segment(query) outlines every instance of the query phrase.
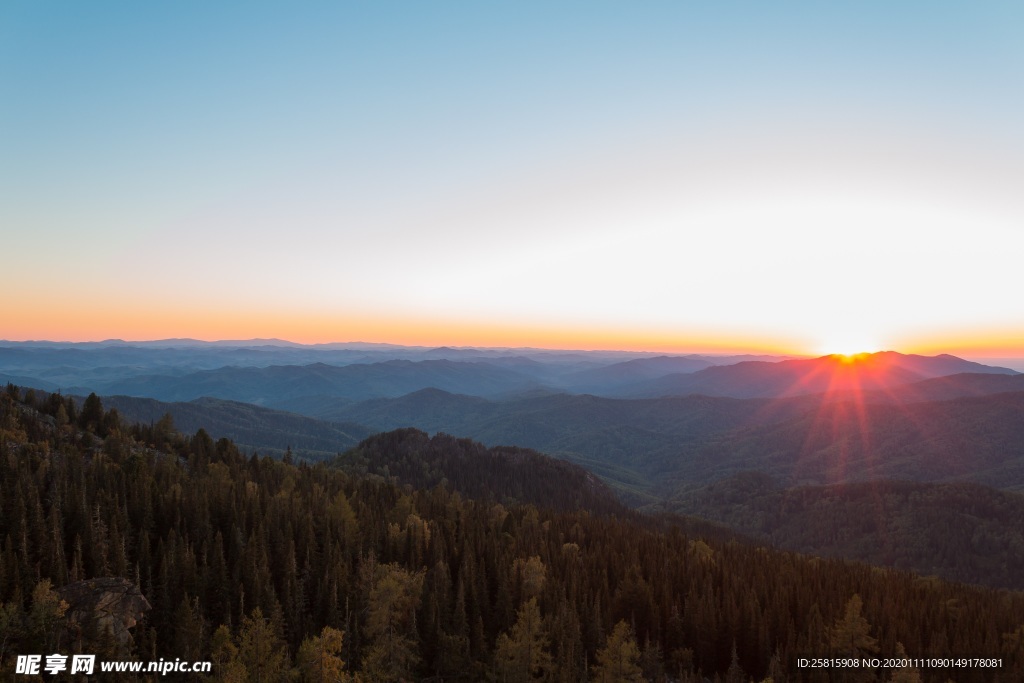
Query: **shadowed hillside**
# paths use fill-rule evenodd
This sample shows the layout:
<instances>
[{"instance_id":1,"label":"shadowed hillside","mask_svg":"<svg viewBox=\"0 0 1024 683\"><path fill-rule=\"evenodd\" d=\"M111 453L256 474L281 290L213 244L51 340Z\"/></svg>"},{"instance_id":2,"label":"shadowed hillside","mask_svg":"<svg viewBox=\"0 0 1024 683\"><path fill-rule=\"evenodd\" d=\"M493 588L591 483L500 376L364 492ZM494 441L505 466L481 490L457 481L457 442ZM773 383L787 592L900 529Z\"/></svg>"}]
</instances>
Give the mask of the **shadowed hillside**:
<instances>
[{"instance_id":1,"label":"shadowed hillside","mask_svg":"<svg viewBox=\"0 0 1024 683\"><path fill-rule=\"evenodd\" d=\"M188 402L167 403L152 399L121 396L103 397L104 405L118 410L125 419L131 422L155 423L165 415L171 415L175 426L188 434L201 428L212 434L219 434L231 439L242 449L280 457L290 448L295 456L316 460L333 458L339 453L355 445L370 434L371 430L353 423L332 423L282 411L273 410L245 403L209 398L202 398Z\"/></svg>"},{"instance_id":2,"label":"shadowed hillside","mask_svg":"<svg viewBox=\"0 0 1024 683\"><path fill-rule=\"evenodd\" d=\"M781 488L768 474L744 473L713 484L673 503L671 509L715 521L778 547L809 554L850 559L937 575L946 579L1019 590L1024 589L1024 576L1018 568L1024 567L1024 496L970 483L940 484L876 481L825 487Z\"/></svg>"},{"instance_id":3,"label":"shadowed hillside","mask_svg":"<svg viewBox=\"0 0 1024 683\"><path fill-rule=\"evenodd\" d=\"M666 495L747 470L769 473L790 484L825 484L874 479L897 479L919 481L971 481L1006 490L1024 490L1024 392L899 405L828 402L796 418L719 435L705 444L692 444L682 449L675 460L665 460L659 466Z\"/></svg>"}]
</instances>

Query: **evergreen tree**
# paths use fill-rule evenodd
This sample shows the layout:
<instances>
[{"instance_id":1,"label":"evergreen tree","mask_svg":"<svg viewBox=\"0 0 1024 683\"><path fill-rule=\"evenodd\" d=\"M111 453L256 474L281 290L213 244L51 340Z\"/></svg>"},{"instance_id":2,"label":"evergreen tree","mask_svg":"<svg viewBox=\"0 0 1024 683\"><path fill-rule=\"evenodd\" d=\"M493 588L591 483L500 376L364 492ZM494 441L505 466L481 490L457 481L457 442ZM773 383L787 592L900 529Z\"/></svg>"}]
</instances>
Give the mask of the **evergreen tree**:
<instances>
[{"instance_id":1,"label":"evergreen tree","mask_svg":"<svg viewBox=\"0 0 1024 683\"><path fill-rule=\"evenodd\" d=\"M239 658L239 651L233 640L230 629L225 625L220 625L215 632L211 640L211 660L218 679L223 683L248 683L248 673L243 663Z\"/></svg>"},{"instance_id":2,"label":"evergreen tree","mask_svg":"<svg viewBox=\"0 0 1024 683\"><path fill-rule=\"evenodd\" d=\"M829 633L832 650L837 655L854 657L878 652L878 641L870 635L871 628L867 620L862 615L862 601L859 595L854 594L847 603L842 617L838 619Z\"/></svg>"},{"instance_id":3,"label":"evergreen tree","mask_svg":"<svg viewBox=\"0 0 1024 683\"><path fill-rule=\"evenodd\" d=\"M280 634L279 626L264 616L260 608L256 607L251 614L243 619L239 639L238 656L249 676L249 679L255 683L275 683L283 678L288 668L289 659L285 644Z\"/></svg>"},{"instance_id":4,"label":"evergreen tree","mask_svg":"<svg viewBox=\"0 0 1024 683\"><path fill-rule=\"evenodd\" d=\"M23 635L23 628L22 626L24 618L22 611L17 604L13 603L0 603L0 665L7 662L5 656L11 643L18 642Z\"/></svg>"},{"instance_id":5,"label":"evergreen tree","mask_svg":"<svg viewBox=\"0 0 1024 683\"><path fill-rule=\"evenodd\" d=\"M336 683L349 680L344 671L344 663L340 656L343 643L343 632L326 625L319 636L305 639L299 649L297 660L299 670L303 683Z\"/></svg>"},{"instance_id":6,"label":"evergreen tree","mask_svg":"<svg viewBox=\"0 0 1024 683\"><path fill-rule=\"evenodd\" d=\"M174 651L175 655L185 660L198 661L206 644L205 639L207 635L206 626L202 616L198 598L193 599L186 595L175 612L174 625Z\"/></svg>"},{"instance_id":7,"label":"evergreen tree","mask_svg":"<svg viewBox=\"0 0 1024 683\"><path fill-rule=\"evenodd\" d=\"M419 604L423 585L424 576L422 572L411 572L397 564L375 566L373 585L368 598L368 610L366 633L372 642L363 660L363 670L372 681L398 681L410 677L419 660L415 619L415 611Z\"/></svg>"},{"instance_id":8,"label":"evergreen tree","mask_svg":"<svg viewBox=\"0 0 1024 683\"><path fill-rule=\"evenodd\" d=\"M90 393L88 397L84 401L82 409L78 417L78 426L89 431L100 433L104 423L104 412L101 400L95 393Z\"/></svg>"},{"instance_id":9,"label":"evergreen tree","mask_svg":"<svg viewBox=\"0 0 1024 683\"><path fill-rule=\"evenodd\" d=\"M497 641L495 658L499 681L503 683L520 683L544 679L552 668L552 662L547 634L544 628L536 597L525 602L518 611L516 621L510 632L499 636Z\"/></svg>"},{"instance_id":10,"label":"evergreen tree","mask_svg":"<svg viewBox=\"0 0 1024 683\"><path fill-rule=\"evenodd\" d=\"M829 631L829 639L833 654L848 657L861 657L879 652L877 640L870 635L871 626L862 614L862 602L859 595L854 594L846 604L843 616L837 619L836 623ZM838 680L842 683L849 681L864 681L873 680L873 674L867 670L847 668L837 670Z\"/></svg>"},{"instance_id":11,"label":"evergreen tree","mask_svg":"<svg viewBox=\"0 0 1024 683\"><path fill-rule=\"evenodd\" d=\"M38 652L53 652L60 644L58 640L59 626L68 608L68 604L53 590L49 579L43 579L33 588L31 606L28 613L27 629L30 640L30 645L35 647Z\"/></svg>"},{"instance_id":12,"label":"evergreen tree","mask_svg":"<svg viewBox=\"0 0 1024 683\"><path fill-rule=\"evenodd\" d=\"M639 662L640 658L640 650L629 625L626 621L620 619L609 636L603 648L596 653L597 665L593 670L593 680L597 683L642 683L644 679L642 669Z\"/></svg>"}]
</instances>

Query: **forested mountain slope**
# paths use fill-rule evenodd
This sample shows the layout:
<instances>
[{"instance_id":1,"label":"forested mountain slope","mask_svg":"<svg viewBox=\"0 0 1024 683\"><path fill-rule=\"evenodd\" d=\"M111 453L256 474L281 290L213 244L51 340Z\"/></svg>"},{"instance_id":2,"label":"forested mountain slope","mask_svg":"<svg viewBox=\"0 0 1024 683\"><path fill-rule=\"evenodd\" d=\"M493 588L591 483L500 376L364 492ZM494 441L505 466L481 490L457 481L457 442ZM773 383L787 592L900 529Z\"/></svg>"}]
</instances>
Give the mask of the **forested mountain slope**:
<instances>
[{"instance_id":1,"label":"forested mountain slope","mask_svg":"<svg viewBox=\"0 0 1024 683\"><path fill-rule=\"evenodd\" d=\"M815 555L861 560L876 565L902 568L947 579L1020 590L1024 587L1024 495L969 483L933 484L911 482L873 481L823 487L782 488L772 477L758 473L745 473L715 483L669 505L673 510L714 520L777 547Z\"/></svg>"},{"instance_id":2,"label":"forested mountain slope","mask_svg":"<svg viewBox=\"0 0 1024 683\"><path fill-rule=\"evenodd\" d=\"M940 401L876 402L842 393L837 397L815 395L778 399L740 399L698 396L627 400L559 394L519 400L495 401L426 390L398 398L361 402L333 410L330 416L384 430L407 426L473 438L490 445L517 444L571 460L596 473L637 502L671 498L741 471L754 470L780 477L784 484L828 484L879 478L924 481L973 481L1006 490L1024 490L1024 392L969 396Z\"/></svg>"},{"instance_id":3,"label":"forested mountain slope","mask_svg":"<svg viewBox=\"0 0 1024 683\"><path fill-rule=\"evenodd\" d=\"M272 410L251 404L212 398L201 398L193 401L169 403L146 398L121 396L105 396L102 400L105 406L116 409L127 422L154 423L170 414L176 427L186 433L193 433L203 427L207 432L229 438L240 448L267 455L282 456L290 449L295 456L315 460L329 459L355 445L371 434L372 430L354 423L333 423L283 411Z\"/></svg>"},{"instance_id":4,"label":"forested mountain slope","mask_svg":"<svg viewBox=\"0 0 1024 683\"><path fill-rule=\"evenodd\" d=\"M336 458L332 464L352 474L394 477L397 482L410 485L417 489L430 489L441 484L472 499L510 504L527 503L557 510L577 510L624 515L628 510L617 499L611 489L599 479L579 466L519 447L496 447L488 449L479 443L442 434L431 437L418 429L404 429L373 436Z\"/></svg>"},{"instance_id":5,"label":"forested mountain slope","mask_svg":"<svg viewBox=\"0 0 1024 683\"><path fill-rule=\"evenodd\" d=\"M675 461L667 460L659 464L665 497L676 497L700 484L715 481L740 471L754 470L771 474L786 483L820 485L878 479L895 479L938 482L970 481L1010 491L1024 491L1024 392L894 405L851 402L822 402L818 408L795 418L718 435L707 443L684 446Z\"/></svg>"},{"instance_id":6,"label":"forested mountain slope","mask_svg":"<svg viewBox=\"0 0 1024 683\"><path fill-rule=\"evenodd\" d=\"M127 427L94 399L80 409L58 396L28 406L17 388L0 395L0 599L7 652L53 652L63 618L51 590L78 579L117 575L137 584L152 606L129 643L84 642L81 646L106 657L213 659L217 678L277 680L293 670L298 679L313 681L325 665L342 679L358 673L367 681L429 678L471 681L543 677L563 681L597 680L612 660L651 680L700 680L703 676L778 681L839 680L838 673L797 668L798 656L909 653L916 657L963 655L1002 658L1000 669L922 670L924 681L1002 681L1022 678L1024 596L945 583L909 574L692 537L615 516L478 502L440 487L424 491L378 478L358 478L324 465L310 466L245 456L227 439L215 441L201 432L189 438L156 425ZM892 671L857 671L865 680L888 680Z\"/></svg>"}]
</instances>

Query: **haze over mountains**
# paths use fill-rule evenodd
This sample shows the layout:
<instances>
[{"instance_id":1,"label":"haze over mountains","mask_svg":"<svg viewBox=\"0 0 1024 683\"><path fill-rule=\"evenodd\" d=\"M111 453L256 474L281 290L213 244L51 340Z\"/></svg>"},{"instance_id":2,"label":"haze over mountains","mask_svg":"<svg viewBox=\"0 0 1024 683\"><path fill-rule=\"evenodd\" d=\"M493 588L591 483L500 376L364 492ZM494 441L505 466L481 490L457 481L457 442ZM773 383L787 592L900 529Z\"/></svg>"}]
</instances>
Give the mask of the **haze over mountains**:
<instances>
[{"instance_id":1,"label":"haze over mountains","mask_svg":"<svg viewBox=\"0 0 1024 683\"><path fill-rule=\"evenodd\" d=\"M963 474L977 481L997 481L1006 475L1001 465L973 475L949 469L956 452L944 456L946 465L925 464L922 453L939 458L936 435L955 425L970 437L951 436L941 443L962 443L980 436L977 424L997 415L1011 423L1017 404L1008 396L977 405L968 398L1024 391L1024 374L948 356L924 357L891 352L806 359L740 356L670 356L619 352L430 348L364 344L304 346L273 340L203 343L185 339L135 344L116 341L91 344L0 343L0 380L67 394L138 397L178 404L173 406L116 399L116 406L138 419L155 419L157 411L170 412L189 430L204 419L243 444L275 452L290 444L314 457L346 449L371 431L409 427L475 438L487 444L531 447L580 462L635 496L672 497L672 487L704 483L745 467L791 473L800 482L825 484L840 473L818 455L843 443L843 478L862 478L883 474L935 479ZM867 470L864 454L896 446L895 434L914 447ZM281 414L224 404L224 400L287 411L338 424L325 427ZM954 403L894 411L882 408L844 408L840 404L911 404L948 400ZM1002 429L986 429L981 451L1003 448ZM1009 488L1022 484L1015 475L1001 481ZM689 461L684 483L673 474ZM887 439L873 435L884 428Z\"/></svg>"},{"instance_id":2,"label":"haze over mountains","mask_svg":"<svg viewBox=\"0 0 1024 683\"><path fill-rule=\"evenodd\" d=\"M426 387L483 397L501 397L541 391L591 394L610 397L645 398L698 394L744 398L789 396L852 389L860 391L886 390L920 380L963 373L1014 375L1016 371L974 363L950 356L923 357L884 352L862 357L854 363L839 355L809 359L763 356L668 356L642 353L563 351L532 349L435 349L366 344L306 346L272 340L209 343L184 340L134 344L117 341L81 344L44 342L0 343L0 378L63 393L123 394L179 401L207 396L276 407L307 396L360 400L400 396Z\"/></svg>"},{"instance_id":3,"label":"haze over mountains","mask_svg":"<svg viewBox=\"0 0 1024 683\"><path fill-rule=\"evenodd\" d=\"M884 477L929 481L969 480L1010 489L1024 488L1017 431L1024 392L1024 374L946 355L927 357L890 352L805 359L741 356L671 356L632 353L506 349L422 348L363 344L304 346L270 340L210 343L172 340L142 344L110 342L95 344L20 343L0 345L0 380L78 395L95 392L132 419L153 421L168 412L189 432L203 425L248 447L279 454L290 445L299 456L320 459L348 449L371 432L409 427L476 439L490 446L511 445L532 448L577 462L601 476L635 505L671 501L686 492L747 469L768 472L794 484L824 484ZM969 447L973 459L961 458Z\"/></svg>"}]
</instances>

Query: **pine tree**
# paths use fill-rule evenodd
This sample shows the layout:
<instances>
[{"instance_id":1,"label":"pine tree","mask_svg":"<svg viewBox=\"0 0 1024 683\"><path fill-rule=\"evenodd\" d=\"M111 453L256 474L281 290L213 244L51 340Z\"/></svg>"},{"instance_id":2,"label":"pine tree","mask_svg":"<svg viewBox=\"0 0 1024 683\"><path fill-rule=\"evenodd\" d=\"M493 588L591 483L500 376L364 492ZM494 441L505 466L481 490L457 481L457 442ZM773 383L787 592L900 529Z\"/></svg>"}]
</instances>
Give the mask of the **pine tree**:
<instances>
[{"instance_id":1,"label":"pine tree","mask_svg":"<svg viewBox=\"0 0 1024 683\"><path fill-rule=\"evenodd\" d=\"M51 587L50 579L44 579L35 586L32 592L32 601L27 620L28 632L32 644L36 647L38 652L52 652L58 644L57 639L60 625L69 606Z\"/></svg>"},{"instance_id":2,"label":"pine tree","mask_svg":"<svg viewBox=\"0 0 1024 683\"><path fill-rule=\"evenodd\" d=\"M201 609L198 598L191 598L186 594L175 612L174 623L174 653L184 659L195 661L200 659L201 652L205 644L206 626L201 613Z\"/></svg>"},{"instance_id":3,"label":"pine tree","mask_svg":"<svg viewBox=\"0 0 1024 683\"><path fill-rule=\"evenodd\" d=\"M365 633L373 640L363 660L363 668L373 681L397 681L409 677L419 661L415 623L415 612L421 597L424 575L419 572L411 572L396 564L375 566L373 584L368 599L368 613Z\"/></svg>"},{"instance_id":4,"label":"pine tree","mask_svg":"<svg viewBox=\"0 0 1024 683\"><path fill-rule=\"evenodd\" d=\"M593 670L593 680L598 683L643 683L643 673L639 663L640 657L640 650L629 625L626 621L620 620L608 637L604 647L596 653L596 658L598 663Z\"/></svg>"},{"instance_id":5,"label":"pine tree","mask_svg":"<svg viewBox=\"0 0 1024 683\"><path fill-rule=\"evenodd\" d=\"M264 616L260 608L256 607L251 614L243 619L239 640L238 657L248 672L250 680L256 683L269 683L278 681L288 667L288 654L277 625Z\"/></svg>"},{"instance_id":6,"label":"pine tree","mask_svg":"<svg viewBox=\"0 0 1024 683\"><path fill-rule=\"evenodd\" d=\"M862 616L862 601L859 595L854 594L846 604L843 617L839 618L829 633L830 643L834 653L839 655L856 656L878 652L878 643L876 639L870 636L871 627L866 619Z\"/></svg>"},{"instance_id":7,"label":"pine tree","mask_svg":"<svg viewBox=\"0 0 1024 683\"><path fill-rule=\"evenodd\" d=\"M860 595L854 594L847 603L843 615L829 631L829 638L832 651L835 655L851 657L860 657L868 654L875 653L879 650L877 640L870 635L871 626L861 613L862 603ZM866 681L872 679L871 673L863 669L842 669L838 671L840 681Z\"/></svg>"},{"instance_id":8,"label":"pine tree","mask_svg":"<svg viewBox=\"0 0 1024 683\"><path fill-rule=\"evenodd\" d=\"M22 611L16 603L0 603L0 663L6 662L5 656L7 652L9 645L19 640L22 636L22 626L24 620Z\"/></svg>"},{"instance_id":9,"label":"pine tree","mask_svg":"<svg viewBox=\"0 0 1024 683\"><path fill-rule=\"evenodd\" d=\"M521 683L545 678L552 666L548 637L543 625L539 607L536 598L531 598L517 611L517 619L509 633L500 635L497 641L495 658L499 681L503 683Z\"/></svg>"},{"instance_id":10,"label":"pine tree","mask_svg":"<svg viewBox=\"0 0 1024 683\"><path fill-rule=\"evenodd\" d=\"M731 649L730 664L725 676L725 683L743 683L746 679L746 675L739 663L737 648L735 641L734 641Z\"/></svg>"},{"instance_id":11,"label":"pine tree","mask_svg":"<svg viewBox=\"0 0 1024 683\"><path fill-rule=\"evenodd\" d=\"M214 633L211 642L211 659L217 673L218 680L224 683L247 683L249 675L239 657L239 651L233 640L230 630L226 625L220 625Z\"/></svg>"},{"instance_id":12,"label":"pine tree","mask_svg":"<svg viewBox=\"0 0 1024 683\"><path fill-rule=\"evenodd\" d=\"M89 431L99 432L103 427L104 412L100 398L94 393L90 393L83 403L83 407L78 417L78 426Z\"/></svg>"},{"instance_id":13,"label":"pine tree","mask_svg":"<svg viewBox=\"0 0 1024 683\"><path fill-rule=\"evenodd\" d=\"M343 644L343 632L326 625L319 636L305 639L300 647L297 658L297 662L303 683L336 683L348 680L348 676L344 673L344 663L340 656Z\"/></svg>"}]
</instances>

